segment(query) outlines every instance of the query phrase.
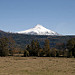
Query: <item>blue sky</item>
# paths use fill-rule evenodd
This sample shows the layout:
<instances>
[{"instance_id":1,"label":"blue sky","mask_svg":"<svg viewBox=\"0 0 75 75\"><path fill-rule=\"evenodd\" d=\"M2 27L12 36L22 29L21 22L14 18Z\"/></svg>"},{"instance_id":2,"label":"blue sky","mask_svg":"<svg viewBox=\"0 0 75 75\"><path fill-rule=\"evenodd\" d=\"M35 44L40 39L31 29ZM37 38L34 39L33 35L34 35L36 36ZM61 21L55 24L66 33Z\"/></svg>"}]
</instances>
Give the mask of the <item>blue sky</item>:
<instances>
[{"instance_id":1,"label":"blue sky","mask_svg":"<svg viewBox=\"0 0 75 75\"><path fill-rule=\"evenodd\" d=\"M7 32L12 31L10 32L22 31L33 27L37 24L40 24L47 28L57 32L60 34L67 35L75 35L75 0L0 0L0 30L7 31Z\"/></svg>"}]
</instances>

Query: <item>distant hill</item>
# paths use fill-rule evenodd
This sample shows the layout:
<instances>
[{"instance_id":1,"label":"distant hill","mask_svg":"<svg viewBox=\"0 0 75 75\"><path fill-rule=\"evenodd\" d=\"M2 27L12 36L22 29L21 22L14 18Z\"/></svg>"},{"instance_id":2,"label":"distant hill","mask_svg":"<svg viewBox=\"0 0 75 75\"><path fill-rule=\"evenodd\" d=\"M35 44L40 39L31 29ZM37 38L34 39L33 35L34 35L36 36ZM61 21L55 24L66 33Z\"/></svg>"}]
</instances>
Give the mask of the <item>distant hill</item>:
<instances>
[{"instance_id":1,"label":"distant hill","mask_svg":"<svg viewBox=\"0 0 75 75\"><path fill-rule=\"evenodd\" d=\"M58 47L64 43L65 45L67 41L72 38L75 38L75 35L71 35L70 37L70 35L66 36L55 36L51 35L53 36L49 35L30 35L24 34L12 33L8 33L0 30L0 37L4 36L9 37L9 36L13 37L13 38L16 42L17 45L23 48L26 46L24 45L30 44L32 40L38 40L41 46L45 45L44 44L44 40L48 38L50 41L50 47L57 47L58 45Z\"/></svg>"},{"instance_id":2,"label":"distant hill","mask_svg":"<svg viewBox=\"0 0 75 75\"><path fill-rule=\"evenodd\" d=\"M3 36L7 34L7 33L1 30L0 31L0 36Z\"/></svg>"}]
</instances>

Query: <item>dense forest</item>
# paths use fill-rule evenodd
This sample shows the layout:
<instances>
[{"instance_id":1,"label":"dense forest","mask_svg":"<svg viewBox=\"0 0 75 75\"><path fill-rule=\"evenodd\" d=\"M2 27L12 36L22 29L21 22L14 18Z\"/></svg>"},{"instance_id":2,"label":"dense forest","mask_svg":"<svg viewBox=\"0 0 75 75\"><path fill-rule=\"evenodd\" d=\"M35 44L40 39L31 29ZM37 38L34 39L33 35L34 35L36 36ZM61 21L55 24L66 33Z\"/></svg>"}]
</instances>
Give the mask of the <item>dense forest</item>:
<instances>
[{"instance_id":1,"label":"dense forest","mask_svg":"<svg viewBox=\"0 0 75 75\"><path fill-rule=\"evenodd\" d=\"M65 36L54 36L40 35L28 35L22 34L12 33L8 33L1 31L0 32L0 37L4 36L8 38L11 37L15 40L16 45L24 49L26 45L30 44L32 40L38 40L38 41L42 48L44 44L44 40L47 39L49 39L50 43L50 47L53 48L61 49L63 44L66 45L67 41L73 38L75 38L74 34L73 36L71 35L70 37L69 35Z\"/></svg>"},{"instance_id":2,"label":"dense forest","mask_svg":"<svg viewBox=\"0 0 75 75\"><path fill-rule=\"evenodd\" d=\"M38 35L28 35L20 34L12 33L8 33L1 31L0 32L0 56L9 56L7 55L11 56L9 55L13 56L15 54L24 54L21 56L35 56L42 57L40 56L45 57L43 56L48 57L75 57L75 36L52 36Z\"/></svg>"},{"instance_id":3,"label":"dense forest","mask_svg":"<svg viewBox=\"0 0 75 75\"><path fill-rule=\"evenodd\" d=\"M44 57L42 56L49 57L74 57L75 59L75 38L74 38L70 40L69 40L65 46L64 44L61 50L59 49L54 48L50 48L50 43L49 45L50 41L47 39L45 39L44 45L42 49L41 46L40 46L38 41L36 39L35 41L33 40L30 45L27 45L26 50L24 52L24 56L37 56L42 57L40 56Z\"/></svg>"},{"instance_id":4,"label":"dense forest","mask_svg":"<svg viewBox=\"0 0 75 75\"><path fill-rule=\"evenodd\" d=\"M14 56L14 54L23 54L24 58L25 57L29 56L27 57L31 56L46 57L74 57L75 59L75 38L73 38L69 40L68 41L65 46L64 44L62 45L60 46L62 46L61 49L54 48L50 48L50 40L49 39L45 39L44 41L44 45L42 48L41 45L40 45L38 40L32 40L30 44L28 45L26 45L25 49L20 48L17 46L16 45L14 39L12 37L6 38L8 37L1 37L0 40L0 56L3 56L1 57L6 56Z\"/></svg>"}]
</instances>

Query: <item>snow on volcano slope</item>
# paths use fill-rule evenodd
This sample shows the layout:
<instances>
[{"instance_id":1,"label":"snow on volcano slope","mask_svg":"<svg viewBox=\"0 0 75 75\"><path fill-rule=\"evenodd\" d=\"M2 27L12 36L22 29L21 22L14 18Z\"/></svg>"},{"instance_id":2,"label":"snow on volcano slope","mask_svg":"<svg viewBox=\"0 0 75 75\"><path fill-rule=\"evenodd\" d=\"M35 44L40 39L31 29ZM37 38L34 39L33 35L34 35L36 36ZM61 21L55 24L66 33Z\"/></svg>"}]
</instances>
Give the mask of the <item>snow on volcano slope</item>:
<instances>
[{"instance_id":1,"label":"snow on volcano slope","mask_svg":"<svg viewBox=\"0 0 75 75\"><path fill-rule=\"evenodd\" d=\"M47 29L41 25L39 24L38 23L35 27L27 30L18 32L19 34L23 34L34 35L59 35L59 34L55 32L48 29Z\"/></svg>"}]
</instances>

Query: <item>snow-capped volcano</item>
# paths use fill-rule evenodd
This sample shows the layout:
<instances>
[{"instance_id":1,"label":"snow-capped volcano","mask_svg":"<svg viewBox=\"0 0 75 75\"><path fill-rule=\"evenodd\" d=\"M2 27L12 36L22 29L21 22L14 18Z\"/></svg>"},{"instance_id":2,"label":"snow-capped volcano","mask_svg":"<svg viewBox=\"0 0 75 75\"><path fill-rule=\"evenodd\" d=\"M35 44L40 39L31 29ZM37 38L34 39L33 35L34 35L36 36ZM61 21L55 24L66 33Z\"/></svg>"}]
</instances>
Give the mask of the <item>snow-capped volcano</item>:
<instances>
[{"instance_id":1,"label":"snow-capped volcano","mask_svg":"<svg viewBox=\"0 0 75 75\"><path fill-rule=\"evenodd\" d=\"M19 34L23 34L36 35L59 35L59 34L51 30L47 29L41 25L39 24L38 23L35 27L27 30L18 32Z\"/></svg>"}]
</instances>

